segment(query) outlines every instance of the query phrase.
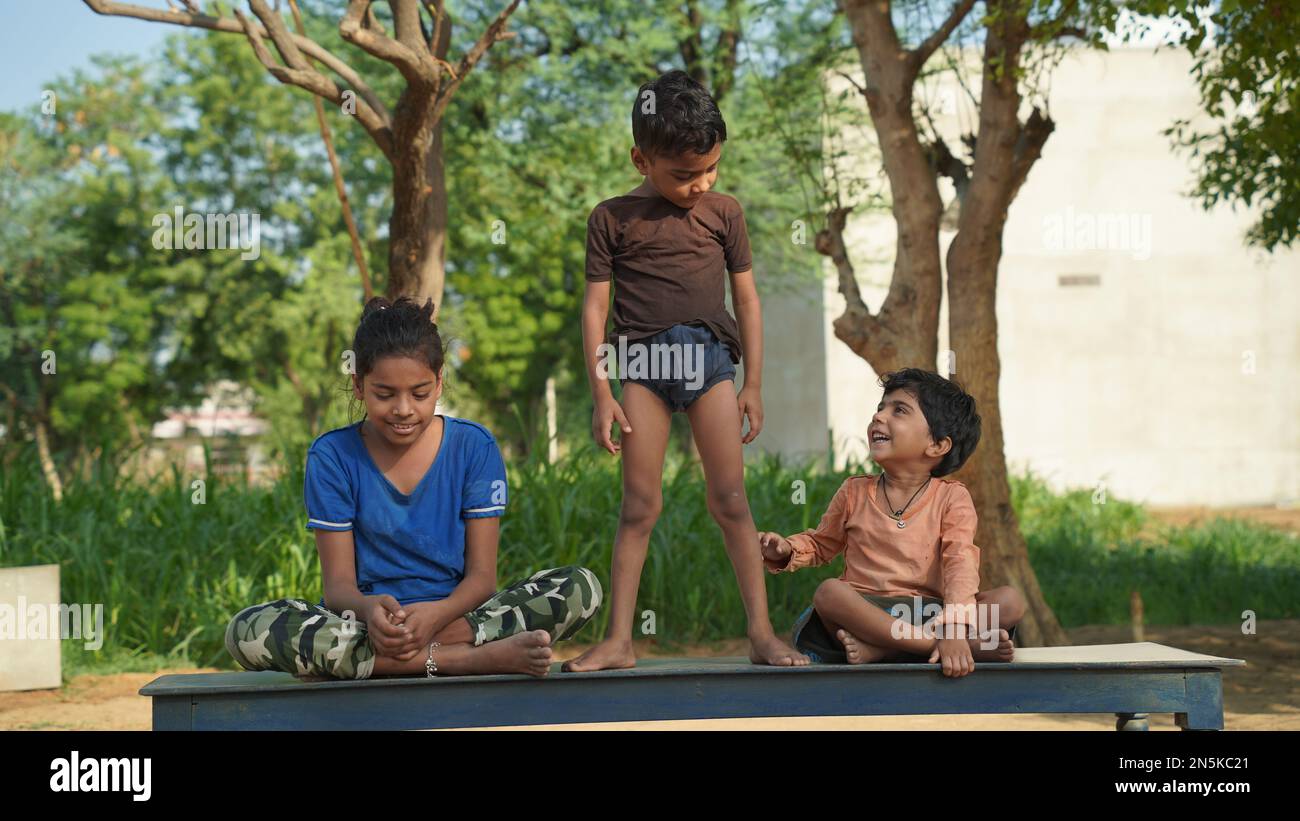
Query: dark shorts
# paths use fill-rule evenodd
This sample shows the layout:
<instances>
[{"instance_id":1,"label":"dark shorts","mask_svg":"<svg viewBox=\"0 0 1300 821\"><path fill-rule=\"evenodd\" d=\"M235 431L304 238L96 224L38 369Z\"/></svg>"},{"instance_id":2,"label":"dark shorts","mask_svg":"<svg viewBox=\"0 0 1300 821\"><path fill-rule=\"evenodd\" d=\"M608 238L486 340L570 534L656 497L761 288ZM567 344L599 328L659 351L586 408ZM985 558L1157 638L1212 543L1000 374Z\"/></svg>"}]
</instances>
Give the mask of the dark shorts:
<instances>
[{"instance_id":1,"label":"dark shorts","mask_svg":"<svg viewBox=\"0 0 1300 821\"><path fill-rule=\"evenodd\" d=\"M796 620L792 633L794 648L807 655L813 663L846 664L847 660L843 645L826 627L813 607L809 606ZM910 612L912 625L919 627L925 622L925 609L933 605L943 606L942 598L921 597L921 611L915 610L913 597L891 597L860 594L867 601L888 612L897 604L905 604ZM1007 630L1014 642L1016 632L1014 625Z\"/></svg>"},{"instance_id":2,"label":"dark shorts","mask_svg":"<svg viewBox=\"0 0 1300 821\"><path fill-rule=\"evenodd\" d=\"M637 378L620 378L621 386L631 382L644 386L662 400L672 412L684 411L696 400L719 382L735 379L736 369L727 347L705 326L678 324L651 336L627 341L629 352L636 345L679 346L675 348L648 348L647 362L654 360L656 368L643 377L638 373Z\"/></svg>"}]
</instances>

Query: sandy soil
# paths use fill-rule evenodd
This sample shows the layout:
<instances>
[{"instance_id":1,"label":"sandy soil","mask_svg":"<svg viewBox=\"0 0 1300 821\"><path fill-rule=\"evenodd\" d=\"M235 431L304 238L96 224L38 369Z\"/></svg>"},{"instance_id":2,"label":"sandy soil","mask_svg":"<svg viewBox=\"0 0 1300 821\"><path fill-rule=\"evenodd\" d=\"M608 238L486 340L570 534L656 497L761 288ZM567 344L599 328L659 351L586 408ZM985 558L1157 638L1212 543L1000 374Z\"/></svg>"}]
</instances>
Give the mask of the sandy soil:
<instances>
[{"instance_id":1,"label":"sandy soil","mask_svg":"<svg viewBox=\"0 0 1300 821\"><path fill-rule=\"evenodd\" d=\"M1300 729L1300 620L1259 621L1257 635L1243 636L1237 626L1147 627L1145 639L1197 652L1246 660L1247 666L1224 671L1225 728L1231 730L1256 729ZM150 729L150 700L138 695L139 688L163 673L209 672L188 667L147 673L78 676L61 689L0 694L0 729ZM697 721L637 722L596 725L556 725L531 729L997 729L1034 730L1049 729L1114 730L1114 718L1103 715L1072 714L1052 715L1027 714L1021 715L925 716L858 718L808 718L736 719ZM1132 641L1129 628L1122 626L1087 626L1067 631L1073 644L1104 644ZM743 640L693 648L670 655L744 655ZM1151 730L1177 730L1170 715L1155 715L1150 722ZM570 643L561 648L560 659L575 657L585 648ZM637 648L642 657L660 655L650 643Z\"/></svg>"},{"instance_id":2,"label":"sandy soil","mask_svg":"<svg viewBox=\"0 0 1300 821\"><path fill-rule=\"evenodd\" d=\"M1208 508L1203 506L1181 507L1147 507L1147 514L1152 521L1161 525L1184 526L1205 523L1215 518L1245 519L1295 534L1300 534L1300 505L1290 506L1244 507L1220 509Z\"/></svg>"}]
</instances>

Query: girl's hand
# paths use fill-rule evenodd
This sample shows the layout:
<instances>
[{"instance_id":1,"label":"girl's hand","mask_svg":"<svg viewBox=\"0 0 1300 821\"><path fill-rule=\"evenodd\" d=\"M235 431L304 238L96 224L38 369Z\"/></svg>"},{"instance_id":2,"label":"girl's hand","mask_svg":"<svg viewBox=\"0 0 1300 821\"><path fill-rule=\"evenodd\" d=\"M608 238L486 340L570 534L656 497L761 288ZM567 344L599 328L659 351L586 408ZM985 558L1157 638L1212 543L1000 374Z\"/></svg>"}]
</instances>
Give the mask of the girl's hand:
<instances>
[{"instance_id":1,"label":"girl's hand","mask_svg":"<svg viewBox=\"0 0 1300 821\"><path fill-rule=\"evenodd\" d=\"M612 440L610 433L611 424L617 421L623 434L631 433L631 427L621 406L611 395L597 399L593 413L592 426L592 433L596 444L613 454L618 453L621 448L620 443Z\"/></svg>"},{"instance_id":2,"label":"girl's hand","mask_svg":"<svg viewBox=\"0 0 1300 821\"><path fill-rule=\"evenodd\" d=\"M759 539L760 549L763 559L780 564L785 562L792 552L792 546L789 541L778 533L770 532L759 532Z\"/></svg>"},{"instance_id":3,"label":"girl's hand","mask_svg":"<svg viewBox=\"0 0 1300 821\"><path fill-rule=\"evenodd\" d=\"M760 391L747 385L740 392L737 397L738 405L742 420L742 425L745 417L749 418L749 432L742 437L742 444L747 444L754 440L762 429L763 425L763 409Z\"/></svg>"},{"instance_id":4,"label":"girl's hand","mask_svg":"<svg viewBox=\"0 0 1300 821\"><path fill-rule=\"evenodd\" d=\"M436 633L437 627L437 606L435 602L417 602L405 608L407 615L403 624L410 632L404 644L393 657L400 661L408 661L416 656L426 652Z\"/></svg>"},{"instance_id":5,"label":"girl's hand","mask_svg":"<svg viewBox=\"0 0 1300 821\"><path fill-rule=\"evenodd\" d=\"M394 656L406 643L412 630L403 623L409 615L392 595L366 596L366 607L362 614L367 626L369 640L379 655L386 656Z\"/></svg>"}]
</instances>

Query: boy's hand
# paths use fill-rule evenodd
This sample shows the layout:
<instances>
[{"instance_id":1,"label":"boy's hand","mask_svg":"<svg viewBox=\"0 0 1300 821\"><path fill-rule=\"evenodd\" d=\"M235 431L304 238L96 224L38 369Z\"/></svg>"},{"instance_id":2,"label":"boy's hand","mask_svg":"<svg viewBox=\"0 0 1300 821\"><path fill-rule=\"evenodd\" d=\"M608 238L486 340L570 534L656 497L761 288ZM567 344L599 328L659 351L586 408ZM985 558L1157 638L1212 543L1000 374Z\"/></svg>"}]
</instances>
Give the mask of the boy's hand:
<instances>
[{"instance_id":1,"label":"boy's hand","mask_svg":"<svg viewBox=\"0 0 1300 821\"><path fill-rule=\"evenodd\" d=\"M960 677L968 674L974 670L975 666L969 643L966 638L940 638L929 659L929 663L942 662L943 675L951 677Z\"/></svg>"},{"instance_id":2,"label":"boy's hand","mask_svg":"<svg viewBox=\"0 0 1300 821\"><path fill-rule=\"evenodd\" d=\"M777 564L785 563L786 559L792 554L792 546L786 538L777 533L771 532L759 532L760 551L764 559Z\"/></svg>"},{"instance_id":3,"label":"boy's hand","mask_svg":"<svg viewBox=\"0 0 1300 821\"><path fill-rule=\"evenodd\" d=\"M592 433L596 444L613 454L618 453L621 448L621 444L611 439L610 430L611 426L616 420L624 434L632 432L621 405L610 395L597 399L593 413L592 426Z\"/></svg>"},{"instance_id":4,"label":"boy's hand","mask_svg":"<svg viewBox=\"0 0 1300 821\"><path fill-rule=\"evenodd\" d=\"M406 643L411 631L403 622L409 615L390 594L366 597L366 606L362 615L367 625L368 637L377 654L385 656L395 656Z\"/></svg>"},{"instance_id":5,"label":"boy's hand","mask_svg":"<svg viewBox=\"0 0 1300 821\"><path fill-rule=\"evenodd\" d=\"M742 437L742 444L747 444L754 440L762 429L763 425L763 411L761 395L760 391L747 385L736 395L743 425L744 418L749 417L749 432Z\"/></svg>"}]
</instances>

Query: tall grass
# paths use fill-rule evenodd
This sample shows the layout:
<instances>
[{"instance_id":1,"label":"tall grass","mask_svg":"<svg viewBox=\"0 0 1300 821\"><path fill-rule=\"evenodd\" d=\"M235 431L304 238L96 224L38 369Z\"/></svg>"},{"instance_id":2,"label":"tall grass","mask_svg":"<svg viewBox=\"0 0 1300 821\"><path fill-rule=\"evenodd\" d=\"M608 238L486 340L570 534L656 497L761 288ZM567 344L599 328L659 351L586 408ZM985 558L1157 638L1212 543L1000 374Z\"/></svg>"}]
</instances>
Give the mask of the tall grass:
<instances>
[{"instance_id":1,"label":"tall grass","mask_svg":"<svg viewBox=\"0 0 1300 821\"><path fill-rule=\"evenodd\" d=\"M106 637L100 652L85 651L81 642L63 641L65 673L89 669L155 669L160 662L231 666L221 638L231 615L250 604L290 595L314 601L321 594L319 564L303 508L303 452L291 448L282 477L271 487L248 487L242 480L183 475L179 469L147 485L123 481L109 467L68 483L62 503L54 503L32 454L24 453L0 477L0 567L55 563L61 567L61 601L104 604ZM1153 539L1141 507L1115 500L1093 505L1089 490L1054 495L1039 478L1027 475L1012 480L1013 498L1041 586L1063 625L1126 622L1130 589L1141 590L1149 623L1223 623L1239 620L1243 609L1253 609L1261 619L1300 616L1300 553L1295 536L1242 522L1218 521L1199 527L1162 529ZM743 636L746 618L720 532L708 513L699 465L671 458L665 470L663 512L652 537L639 594L636 624L648 623L643 611L653 611L655 638L667 645ZM503 522L498 577L502 585L544 568L577 563L591 569L608 586L611 547L622 494L618 459L585 447L552 466L537 459L510 465L511 500ZM815 525L848 471L828 473L768 456L748 465L745 482L758 529L792 533ZM771 617L778 630L785 630L808 603L819 581L842 572L842 559L828 566L767 579ZM608 613L603 610L576 638L591 642L603 634ZM206 481L204 504L195 504L193 480Z\"/></svg>"},{"instance_id":2,"label":"tall grass","mask_svg":"<svg viewBox=\"0 0 1300 821\"><path fill-rule=\"evenodd\" d=\"M1012 496L1033 565L1047 600L1063 625L1124 623L1130 619L1130 591L1140 592L1148 624L1206 624L1240 622L1248 609L1261 619L1291 618L1300 615L1300 540L1293 534L1235 519L1218 518L1192 527L1154 526L1139 505L1112 499L1096 504L1091 489L1052 494L1042 480L1030 475L1012 479Z\"/></svg>"}]
</instances>

